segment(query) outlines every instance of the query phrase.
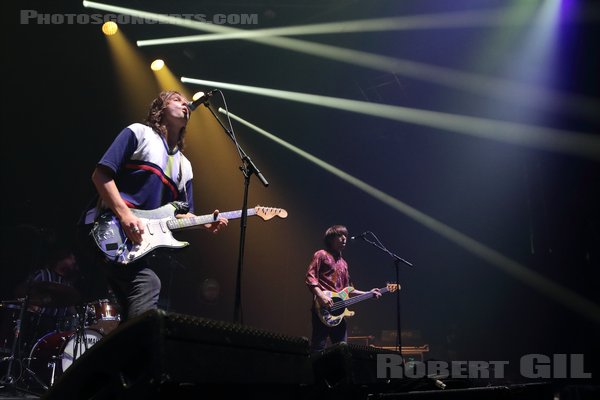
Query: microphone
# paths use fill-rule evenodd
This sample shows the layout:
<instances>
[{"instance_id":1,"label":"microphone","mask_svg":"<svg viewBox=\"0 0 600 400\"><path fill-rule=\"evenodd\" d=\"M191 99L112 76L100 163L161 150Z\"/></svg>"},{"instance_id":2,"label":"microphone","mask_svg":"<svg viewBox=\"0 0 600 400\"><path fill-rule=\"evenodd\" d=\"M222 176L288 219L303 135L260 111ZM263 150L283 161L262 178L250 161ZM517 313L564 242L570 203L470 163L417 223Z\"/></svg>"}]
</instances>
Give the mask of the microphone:
<instances>
[{"instance_id":1,"label":"microphone","mask_svg":"<svg viewBox=\"0 0 600 400\"><path fill-rule=\"evenodd\" d=\"M205 94L204 93L197 99L193 101L188 103L188 107L190 111L194 111L196 108L202 104L206 103L214 93L218 91L218 89L213 89Z\"/></svg>"},{"instance_id":2,"label":"microphone","mask_svg":"<svg viewBox=\"0 0 600 400\"><path fill-rule=\"evenodd\" d=\"M357 236L351 236L350 239L351 240L361 239L365 237L369 232L370 231L366 231Z\"/></svg>"}]
</instances>

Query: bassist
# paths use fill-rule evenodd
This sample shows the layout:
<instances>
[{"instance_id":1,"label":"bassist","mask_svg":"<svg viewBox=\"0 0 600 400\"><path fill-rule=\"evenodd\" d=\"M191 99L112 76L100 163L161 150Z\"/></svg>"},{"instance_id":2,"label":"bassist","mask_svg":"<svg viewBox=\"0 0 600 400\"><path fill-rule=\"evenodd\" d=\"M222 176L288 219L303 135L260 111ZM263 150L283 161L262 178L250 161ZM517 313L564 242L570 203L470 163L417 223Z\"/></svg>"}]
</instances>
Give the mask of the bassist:
<instances>
[{"instance_id":1,"label":"bassist","mask_svg":"<svg viewBox=\"0 0 600 400\"><path fill-rule=\"evenodd\" d=\"M327 338L333 344L347 341L347 328L345 320L334 326L327 326L320 319L317 312L316 306L327 308L333 305L333 299L326 295L326 291L337 292L350 287L350 278L347 261L342 257L342 252L345 248L348 236L347 228L342 225L334 225L327 229L324 236L324 248L315 252L307 270L305 283L314 297L313 306L311 310L312 325L311 344L311 352L323 351L327 345ZM352 296L368 293L363 291L354 289L347 294ZM377 288L370 290L376 298L380 297L382 292Z\"/></svg>"}]
</instances>

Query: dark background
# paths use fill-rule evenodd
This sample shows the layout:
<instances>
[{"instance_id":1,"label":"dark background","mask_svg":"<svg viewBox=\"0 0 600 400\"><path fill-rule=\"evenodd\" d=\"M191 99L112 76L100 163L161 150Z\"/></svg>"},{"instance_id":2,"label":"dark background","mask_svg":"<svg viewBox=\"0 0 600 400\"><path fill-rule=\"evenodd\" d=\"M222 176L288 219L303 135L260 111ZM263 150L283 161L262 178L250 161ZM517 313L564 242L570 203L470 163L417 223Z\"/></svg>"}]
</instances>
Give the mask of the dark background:
<instances>
[{"instance_id":1,"label":"dark background","mask_svg":"<svg viewBox=\"0 0 600 400\"><path fill-rule=\"evenodd\" d=\"M286 208L290 217L264 222L252 217L248 222L242 283L244 324L292 335L310 336L309 311L311 296L303 284L306 268L328 225L345 224L353 235L369 229L393 252L415 264L414 268L400 265L402 329L413 334L412 345L430 344L430 358L469 360L516 360L524 354L586 353L588 369L597 368L599 322L547 293L543 293L346 182L237 123L233 127L242 146L271 183L267 189L252 177L248 203ZM509 144L427 127L300 103L223 90L230 111L491 248L568 289L598 304L600 255L600 211L598 150L594 158ZM95 194L90 177L97 161L122 127L139 120L156 91L149 81L147 98L138 105L130 102L132 88L119 80L100 25L19 24L19 11L29 9L44 13L105 13L83 7L79 1L23 1L15 2L2 14L9 28L3 36L3 85L4 157L2 223L2 300L14 299L14 287L42 263L50 242L74 239L78 217ZM164 59L174 75L417 108L598 134L598 116L571 112L560 107L541 109L535 105L451 88L421 80L249 42L233 40L135 49L146 63L140 77L150 74L148 65L156 56ZM523 49L530 27L434 29L304 36L299 38L542 87L569 95L586 96L598 105L597 11L590 2L564 2L561 14L587 17L562 20L550 45L554 57L537 59ZM201 230L183 232L176 237L192 242L190 247L155 260L163 282L163 307L173 311L232 322L240 230L239 220L231 220L227 230L215 236ZM118 1L118 5L160 13L257 13L259 24L249 29L510 6L505 1L284 1L239 2L173 1ZM196 214L241 208L244 182L233 145L213 122L212 130L188 132L187 154L194 166ZM351 242L345 253L355 285L363 290L395 281L394 263L388 255L362 242ZM380 342L385 331L396 331L396 297L388 294L376 302L362 302L349 322L352 335L374 335ZM122 25L120 30L132 44L141 39L202 33L164 25ZM104 297L102 277L89 262L90 256L77 246L83 275L82 290L89 301ZM219 297L211 301L204 296L203 288L217 284ZM204 109L193 118L212 119ZM205 88L189 86L190 93Z\"/></svg>"}]
</instances>

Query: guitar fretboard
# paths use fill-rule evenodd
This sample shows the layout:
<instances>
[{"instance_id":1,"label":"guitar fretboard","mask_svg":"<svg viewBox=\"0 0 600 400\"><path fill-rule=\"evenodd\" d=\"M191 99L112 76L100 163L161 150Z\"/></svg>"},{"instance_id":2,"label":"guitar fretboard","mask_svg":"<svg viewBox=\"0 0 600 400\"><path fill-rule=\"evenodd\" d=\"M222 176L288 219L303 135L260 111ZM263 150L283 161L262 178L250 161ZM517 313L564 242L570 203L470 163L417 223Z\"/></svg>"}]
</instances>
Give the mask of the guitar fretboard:
<instances>
[{"instance_id":1,"label":"guitar fretboard","mask_svg":"<svg viewBox=\"0 0 600 400\"><path fill-rule=\"evenodd\" d=\"M331 312L342 308L346 308L348 306L373 297L376 295L372 292L368 292L360 295L355 296L343 301L339 301L335 303L330 308ZM380 289L381 295L389 291L388 286Z\"/></svg>"},{"instance_id":2,"label":"guitar fretboard","mask_svg":"<svg viewBox=\"0 0 600 400\"><path fill-rule=\"evenodd\" d=\"M215 217L213 214L204 215L195 217L187 218L178 218L167 221L167 226L170 230L174 230L195 227L200 225L209 224L217 221L221 217L229 219L237 219L241 218L242 214L242 210L235 210L237 211L232 211L220 213ZM247 216L251 216L256 215L256 210L253 208L247 210Z\"/></svg>"}]
</instances>

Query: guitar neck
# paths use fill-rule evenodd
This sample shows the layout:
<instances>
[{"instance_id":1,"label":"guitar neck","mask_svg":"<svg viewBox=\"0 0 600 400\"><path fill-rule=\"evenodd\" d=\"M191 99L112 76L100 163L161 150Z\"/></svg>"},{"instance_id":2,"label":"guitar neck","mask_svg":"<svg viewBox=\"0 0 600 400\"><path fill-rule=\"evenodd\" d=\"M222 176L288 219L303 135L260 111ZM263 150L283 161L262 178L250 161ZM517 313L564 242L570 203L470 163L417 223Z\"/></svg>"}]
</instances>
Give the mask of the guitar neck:
<instances>
[{"instance_id":1,"label":"guitar neck","mask_svg":"<svg viewBox=\"0 0 600 400\"><path fill-rule=\"evenodd\" d=\"M167 227L171 230L176 230L196 227L201 225L208 224L212 223L223 217L229 220L241 218L242 214L242 210L232 211L219 213L216 217L212 214L205 215L187 218L178 218L167 221ZM247 210L247 216L251 216L256 215L256 211L253 207Z\"/></svg>"},{"instance_id":2,"label":"guitar neck","mask_svg":"<svg viewBox=\"0 0 600 400\"><path fill-rule=\"evenodd\" d=\"M338 306L338 304L345 307L349 305L350 305L366 300L375 296L375 294L371 292L369 292L356 296L355 296L341 302L336 303L335 306ZM385 287L380 289L381 294L383 294L389 291L388 288L389 287Z\"/></svg>"}]
</instances>

